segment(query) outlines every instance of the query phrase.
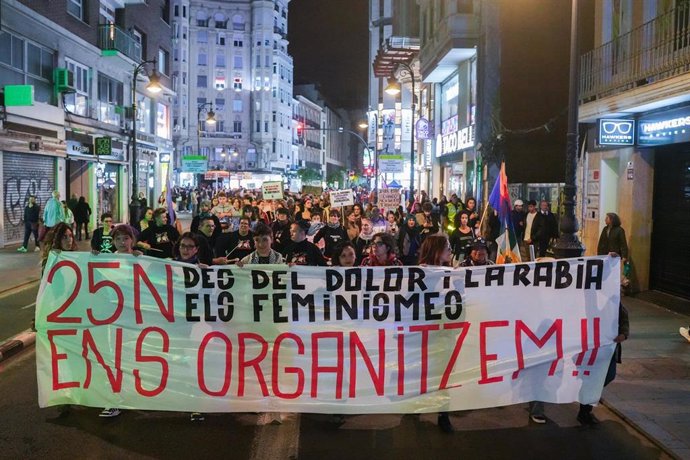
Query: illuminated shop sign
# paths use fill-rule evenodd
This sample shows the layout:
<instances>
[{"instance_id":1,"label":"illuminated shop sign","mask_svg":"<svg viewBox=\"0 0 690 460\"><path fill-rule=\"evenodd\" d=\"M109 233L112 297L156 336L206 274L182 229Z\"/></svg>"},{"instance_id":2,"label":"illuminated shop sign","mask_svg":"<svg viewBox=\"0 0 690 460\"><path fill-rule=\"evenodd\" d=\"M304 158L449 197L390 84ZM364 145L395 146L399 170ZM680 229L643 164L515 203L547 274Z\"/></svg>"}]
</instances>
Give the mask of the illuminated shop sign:
<instances>
[{"instance_id":1,"label":"illuminated shop sign","mask_svg":"<svg viewBox=\"0 0 690 460\"><path fill-rule=\"evenodd\" d=\"M474 147L475 141L475 125L471 125L461 129L455 133L441 136L438 136L437 141L437 149L436 156L438 157L459 151Z\"/></svg>"},{"instance_id":2,"label":"illuminated shop sign","mask_svg":"<svg viewBox=\"0 0 690 460\"><path fill-rule=\"evenodd\" d=\"M634 145L635 139L635 121L627 119L599 119L599 134L598 141L599 145Z\"/></svg>"},{"instance_id":3,"label":"illuminated shop sign","mask_svg":"<svg viewBox=\"0 0 690 460\"><path fill-rule=\"evenodd\" d=\"M690 106L681 108L650 116L641 118L638 122L637 144L641 146L650 146L670 144L685 142L690 142Z\"/></svg>"}]
</instances>

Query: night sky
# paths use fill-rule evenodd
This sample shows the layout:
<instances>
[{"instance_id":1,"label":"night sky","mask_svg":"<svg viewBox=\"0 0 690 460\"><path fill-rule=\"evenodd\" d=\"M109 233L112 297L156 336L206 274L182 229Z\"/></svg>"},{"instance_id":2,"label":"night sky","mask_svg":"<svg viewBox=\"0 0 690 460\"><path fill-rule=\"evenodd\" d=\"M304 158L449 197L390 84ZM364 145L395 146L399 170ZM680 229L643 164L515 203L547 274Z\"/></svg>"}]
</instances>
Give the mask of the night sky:
<instances>
[{"instance_id":1,"label":"night sky","mask_svg":"<svg viewBox=\"0 0 690 460\"><path fill-rule=\"evenodd\" d=\"M292 0L289 4L289 20L288 29L290 45L288 49L294 60L294 84L309 83L317 83L328 101L336 107L343 107L349 109L366 109L368 101L368 73L370 66L368 54L369 33L368 28L368 0Z\"/></svg>"}]
</instances>

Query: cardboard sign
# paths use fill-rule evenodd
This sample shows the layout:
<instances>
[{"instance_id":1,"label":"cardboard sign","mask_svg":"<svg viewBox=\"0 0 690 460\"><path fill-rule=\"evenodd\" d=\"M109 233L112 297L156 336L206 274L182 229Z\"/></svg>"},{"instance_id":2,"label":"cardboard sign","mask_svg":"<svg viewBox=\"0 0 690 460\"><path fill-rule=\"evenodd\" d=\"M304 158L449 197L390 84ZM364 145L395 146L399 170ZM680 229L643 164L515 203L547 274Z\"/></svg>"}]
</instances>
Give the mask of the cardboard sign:
<instances>
[{"instance_id":1,"label":"cardboard sign","mask_svg":"<svg viewBox=\"0 0 690 460\"><path fill-rule=\"evenodd\" d=\"M329 195L330 195L330 202L332 207L336 207L349 206L354 205L354 200L352 190L347 189L345 190L331 191Z\"/></svg>"},{"instance_id":2,"label":"cardboard sign","mask_svg":"<svg viewBox=\"0 0 690 460\"><path fill-rule=\"evenodd\" d=\"M267 181L262 184L262 190L263 198L272 200L277 199L284 199L283 183L280 181Z\"/></svg>"},{"instance_id":3,"label":"cardboard sign","mask_svg":"<svg viewBox=\"0 0 690 460\"><path fill-rule=\"evenodd\" d=\"M378 197L378 208L397 209L401 204L401 195L399 190L395 189L389 189L385 190L379 190L377 195Z\"/></svg>"}]
</instances>

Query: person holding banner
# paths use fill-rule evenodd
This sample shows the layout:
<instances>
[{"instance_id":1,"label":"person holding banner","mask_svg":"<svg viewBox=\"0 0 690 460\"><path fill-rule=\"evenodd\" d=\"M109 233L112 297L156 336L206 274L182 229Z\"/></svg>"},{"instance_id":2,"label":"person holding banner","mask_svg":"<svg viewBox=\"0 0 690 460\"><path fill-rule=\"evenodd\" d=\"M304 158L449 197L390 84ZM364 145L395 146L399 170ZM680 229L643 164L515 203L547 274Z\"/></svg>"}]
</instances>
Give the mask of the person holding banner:
<instances>
[{"instance_id":1,"label":"person holding banner","mask_svg":"<svg viewBox=\"0 0 690 460\"><path fill-rule=\"evenodd\" d=\"M93 253L114 253L113 240L111 233L113 221L113 217L111 213L103 213L101 217L102 226L94 230L90 244Z\"/></svg>"},{"instance_id":2,"label":"person holding banner","mask_svg":"<svg viewBox=\"0 0 690 460\"><path fill-rule=\"evenodd\" d=\"M306 240L306 233L308 229L309 223L303 220L299 220L291 225L290 234L293 243L287 251L286 262L291 266L297 265L316 266L326 266L326 262L323 257L319 249L312 243Z\"/></svg>"},{"instance_id":3,"label":"person holding banner","mask_svg":"<svg viewBox=\"0 0 690 460\"><path fill-rule=\"evenodd\" d=\"M397 244L391 235L384 232L379 232L374 235L371 246L371 251L368 256L362 260L361 266L401 266L404 264L397 258Z\"/></svg>"},{"instance_id":4,"label":"person holding banner","mask_svg":"<svg viewBox=\"0 0 690 460\"><path fill-rule=\"evenodd\" d=\"M453 256L450 244L447 237L443 234L430 235L425 239L420 248L419 266L433 266L446 267L450 266ZM442 412L438 414L437 423L439 428L445 433L452 433L454 429L449 418L448 412Z\"/></svg>"},{"instance_id":5,"label":"person holding banner","mask_svg":"<svg viewBox=\"0 0 690 460\"><path fill-rule=\"evenodd\" d=\"M255 250L254 246L252 233L250 230L250 219L244 215L239 222L239 229L233 232L223 234L217 239L214 253L219 257L226 257L229 262L240 260Z\"/></svg>"},{"instance_id":6,"label":"person holding banner","mask_svg":"<svg viewBox=\"0 0 690 460\"><path fill-rule=\"evenodd\" d=\"M157 258L173 258L173 246L178 240L180 235L177 229L168 223L168 211L164 208L159 208L154 211L154 216L153 223L145 230L140 235L138 245L151 253L147 254Z\"/></svg>"},{"instance_id":7,"label":"person holding banner","mask_svg":"<svg viewBox=\"0 0 690 460\"><path fill-rule=\"evenodd\" d=\"M477 238L469 245L469 256L464 261L460 263L460 267L469 267L476 266L495 265L488 257L488 253L489 251L487 243L483 238Z\"/></svg>"},{"instance_id":8,"label":"person holding banner","mask_svg":"<svg viewBox=\"0 0 690 460\"><path fill-rule=\"evenodd\" d=\"M41 264L42 270L44 269L49 255L51 251L75 251L78 249L72 230L69 225L62 222L60 222L53 227L45 236L43 250L41 254Z\"/></svg>"},{"instance_id":9,"label":"person holding banner","mask_svg":"<svg viewBox=\"0 0 690 460\"><path fill-rule=\"evenodd\" d=\"M236 266L241 267L246 264L283 264L284 260L283 256L272 248L273 238L272 229L263 223L259 223L256 228L253 234L254 245L256 249L251 253L239 261L238 261Z\"/></svg>"},{"instance_id":10,"label":"person holding banner","mask_svg":"<svg viewBox=\"0 0 690 460\"><path fill-rule=\"evenodd\" d=\"M291 242L290 237L290 226L291 224L288 215L288 210L284 207L280 207L275 211L276 219L271 225L273 237L273 249L280 253L284 256Z\"/></svg>"},{"instance_id":11,"label":"person holding banner","mask_svg":"<svg viewBox=\"0 0 690 460\"><path fill-rule=\"evenodd\" d=\"M332 266L337 266L349 268L355 267L356 257L356 253L354 245L351 241L343 241L335 247L331 261Z\"/></svg>"},{"instance_id":12,"label":"person holding banner","mask_svg":"<svg viewBox=\"0 0 690 460\"><path fill-rule=\"evenodd\" d=\"M135 231L130 225L124 224L120 224L113 229L112 234L113 243L114 245L116 254L128 254L136 256L142 255L143 253L135 249L136 241Z\"/></svg>"}]
</instances>

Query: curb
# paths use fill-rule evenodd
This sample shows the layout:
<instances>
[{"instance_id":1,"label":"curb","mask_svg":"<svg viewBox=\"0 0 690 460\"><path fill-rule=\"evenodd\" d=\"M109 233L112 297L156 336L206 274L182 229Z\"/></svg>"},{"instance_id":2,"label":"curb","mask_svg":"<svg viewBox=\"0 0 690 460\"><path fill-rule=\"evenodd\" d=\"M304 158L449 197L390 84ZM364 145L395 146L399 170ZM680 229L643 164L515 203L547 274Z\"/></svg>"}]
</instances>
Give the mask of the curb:
<instances>
[{"instance_id":1,"label":"curb","mask_svg":"<svg viewBox=\"0 0 690 460\"><path fill-rule=\"evenodd\" d=\"M672 458L676 460L683 460L674 451L649 433L633 420L602 397L601 404L622 419L634 429Z\"/></svg>"},{"instance_id":2,"label":"curb","mask_svg":"<svg viewBox=\"0 0 690 460\"><path fill-rule=\"evenodd\" d=\"M31 346L35 343L35 333L29 329L22 332L0 344L0 362L2 362L14 355Z\"/></svg>"}]
</instances>

